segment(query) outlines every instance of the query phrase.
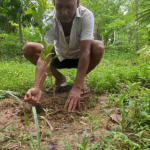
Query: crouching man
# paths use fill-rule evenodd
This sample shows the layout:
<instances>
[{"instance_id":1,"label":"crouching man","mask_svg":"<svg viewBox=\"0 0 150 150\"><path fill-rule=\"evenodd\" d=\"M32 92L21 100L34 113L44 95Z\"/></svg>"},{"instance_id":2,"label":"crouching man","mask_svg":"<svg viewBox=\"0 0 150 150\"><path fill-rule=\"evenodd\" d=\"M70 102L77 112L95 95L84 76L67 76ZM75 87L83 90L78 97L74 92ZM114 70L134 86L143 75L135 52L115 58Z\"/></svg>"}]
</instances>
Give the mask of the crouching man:
<instances>
[{"instance_id":1,"label":"crouching man","mask_svg":"<svg viewBox=\"0 0 150 150\"><path fill-rule=\"evenodd\" d=\"M51 69L52 74L55 78L55 84L45 91L52 92L54 87L56 87L56 91L61 87L66 85L66 80L65 76L60 73L57 69L70 68L77 68L77 72L75 80L66 100L65 106L68 110L68 112L73 111L76 109L80 109L80 97L82 93L87 93L91 90L84 84L84 77L92 70L98 65L102 57L104 51L104 47L103 43L97 40L93 40L94 18L92 12L83 6L79 5L79 0L54 0L55 10L49 15L54 17L50 20L45 22L45 25L51 24L52 25L51 29L46 32L44 38L48 45L54 42L53 53L53 57L56 53L59 57L54 59L51 64L50 68L48 68L44 61L36 54L42 52L41 48L42 44L32 42L28 42L24 45L23 50L25 57L32 63L36 66L36 75L34 84L33 88L29 89L25 94L24 101L34 105L38 104L42 94L41 90L46 77L46 73Z\"/></svg>"}]
</instances>

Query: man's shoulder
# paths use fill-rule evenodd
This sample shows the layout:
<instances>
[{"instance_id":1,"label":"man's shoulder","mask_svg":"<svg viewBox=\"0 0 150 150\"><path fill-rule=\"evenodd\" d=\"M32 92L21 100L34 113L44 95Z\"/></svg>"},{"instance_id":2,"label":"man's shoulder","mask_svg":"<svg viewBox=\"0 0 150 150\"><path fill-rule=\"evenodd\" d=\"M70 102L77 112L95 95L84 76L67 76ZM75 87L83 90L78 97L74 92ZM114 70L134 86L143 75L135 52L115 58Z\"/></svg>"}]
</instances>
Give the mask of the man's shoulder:
<instances>
[{"instance_id":1,"label":"man's shoulder","mask_svg":"<svg viewBox=\"0 0 150 150\"><path fill-rule=\"evenodd\" d=\"M81 18L91 14L92 15L94 14L87 8L81 5L78 7L78 11L81 17Z\"/></svg>"}]
</instances>

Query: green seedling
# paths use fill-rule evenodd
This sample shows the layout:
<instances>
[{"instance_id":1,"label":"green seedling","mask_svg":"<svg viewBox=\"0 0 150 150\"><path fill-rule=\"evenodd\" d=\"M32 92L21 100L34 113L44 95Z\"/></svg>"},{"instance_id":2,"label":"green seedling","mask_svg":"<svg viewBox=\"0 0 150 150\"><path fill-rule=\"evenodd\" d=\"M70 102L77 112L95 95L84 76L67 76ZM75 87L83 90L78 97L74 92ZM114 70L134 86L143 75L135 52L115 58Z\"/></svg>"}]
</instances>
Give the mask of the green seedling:
<instances>
[{"instance_id":1,"label":"green seedling","mask_svg":"<svg viewBox=\"0 0 150 150\"><path fill-rule=\"evenodd\" d=\"M136 96L137 92L136 89L140 88L141 87L141 83L140 82L136 83L131 83L131 82L126 80L127 84L128 82L129 87L128 91L133 95L134 99L134 117L136 117L137 119L138 115L138 100Z\"/></svg>"},{"instance_id":2,"label":"green seedling","mask_svg":"<svg viewBox=\"0 0 150 150\"><path fill-rule=\"evenodd\" d=\"M125 108L123 101L124 103L125 98L127 97L126 94L122 94L124 95L120 95L118 100L116 102L117 105L120 106L121 116L122 114L121 128L122 133L123 132L125 127L126 120L125 116L127 116L126 106Z\"/></svg>"},{"instance_id":3,"label":"green seedling","mask_svg":"<svg viewBox=\"0 0 150 150\"><path fill-rule=\"evenodd\" d=\"M129 139L127 135L126 135L121 132L107 131L110 135L110 137L109 135L106 139L105 137L106 141L109 141L111 144L112 145L116 147L121 150L123 147L123 149L127 149L130 148L134 150L139 149L141 149L141 146L137 143L134 142Z\"/></svg>"},{"instance_id":4,"label":"green seedling","mask_svg":"<svg viewBox=\"0 0 150 150\"><path fill-rule=\"evenodd\" d=\"M37 55L43 59L47 66L47 68L49 68L50 70L50 67L51 63L54 58L58 57L58 55L55 55L53 58L52 55L53 53L51 52L53 48L53 44L49 45L48 46L45 40L44 41L44 36L47 31L51 28L51 25L49 25L45 26L44 22L42 21L45 20L45 22L51 19L53 17L48 17L48 13L46 11L51 8L52 8L54 7L50 4L46 2L48 1L44 0L39 0L39 3L36 11L31 8L28 9L25 14L27 15L28 14L32 14L33 17L38 24L38 28L41 35L41 42L43 46L42 51L42 53L40 54L37 53ZM49 72L45 72L46 74L50 79L52 84L53 84L52 79L52 74L51 70ZM55 87L53 93L55 96Z\"/></svg>"},{"instance_id":5,"label":"green seedling","mask_svg":"<svg viewBox=\"0 0 150 150\"><path fill-rule=\"evenodd\" d=\"M52 113L50 111L53 109L43 108L43 109L46 114L46 116L48 116Z\"/></svg>"},{"instance_id":6,"label":"green seedling","mask_svg":"<svg viewBox=\"0 0 150 150\"><path fill-rule=\"evenodd\" d=\"M85 131L84 131L82 139L82 141L81 143L79 137L76 133L75 136L78 142L77 144L76 142L76 144L79 149L80 150L92 150L97 148L99 144L100 143L91 144L93 145L88 146L88 139L86 137L87 132Z\"/></svg>"},{"instance_id":7,"label":"green seedling","mask_svg":"<svg viewBox=\"0 0 150 150\"><path fill-rule=\"evenodd\" d=\"M27 134L23 134L22 132L19 136L21 139L21 143L24 144L25 143L25 139L26 141L28 137L27 138Z\"/></svg>"},{"instance_id":8,"label":"green seedling","mask_svg":"<svg viewBox=\"0 0 150 150\"><path fill-rule=\"evenodd\" d=\"M88 120L90 122L90 126L91 134L95 133L94 132L95 130L96 132L96 130L100 125L101 127L102 120L105 119L101 117L97 118L88 113L89 117L84 117L84 120Z\"/></svg>"},{"instance_id":9,"label":"green seedling","mask_svg":"<svg viewBox=\"0 0 150 150\"><path fill-rule=\"evenodd\" d=\"M15 123L15 121L12 122L6 125L1 129L0 128L0 132L1 132L5 129L10 125Z\"/></svg>"},{"instance_id":10,"label":"green seedling","mask_svg":"<svg viewBox=\"0 0 150 150\"><path fill-rule=\"evenodd\" d=\"M63 148L68 150L72 150L72 148L70 142L68 141L65 143L61 141L58 142L63 146Z\"/></svg>"}]
</instances>

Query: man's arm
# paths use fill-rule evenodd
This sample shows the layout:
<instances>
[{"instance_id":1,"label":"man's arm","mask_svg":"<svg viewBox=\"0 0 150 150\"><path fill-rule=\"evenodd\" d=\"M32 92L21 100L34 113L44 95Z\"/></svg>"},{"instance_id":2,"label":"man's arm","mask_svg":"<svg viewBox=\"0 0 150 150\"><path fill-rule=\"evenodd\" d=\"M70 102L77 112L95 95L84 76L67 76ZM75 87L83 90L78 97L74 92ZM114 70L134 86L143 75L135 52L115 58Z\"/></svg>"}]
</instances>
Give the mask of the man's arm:
<instances>
[{"instance_id":1,"label":"man's arm","mask_svg":"<svg viewBox=\"0 0 150 150\"><path fill-rule=\"evenodd\" d=\"M92 40L83 40L85 41L81 41L80 46L80 56L78 65L77 74L72 88L74 89L78 89L81 90L84 79L84 77L85 77L89 66L90 58L90 54L91 50Z\"/></svg>"},{"instance_id":2,"label":"man's arm","mask_svg":"<svg viewBox=\"0 0 150 150\"><path fill-rule=\"evenodd\" d=\"M46 63L39 57L38 61L37 62L36 69L36 73L35 80L33 88L29 89L25 95L24 100L24 101L29 103L33 105L37 105L38 104L42 94L41 90L46 77L46 73L48 70Z\"/></svg>"},{"instance_id":3,"label":"man's arm","mask_svg":"<svg viewBox=\"0 0 150 150\"><path fill-rule=\"evenodd\" d=\"M39 58L37 62L36 69L35 75L36 73L35 77L34 88L37 88L41 90L46 77L46 74L48 71L47 65L45 61L40 57Z\"/></svg>"},{"instance_id":4,"label":"man's arm","mask_svg":"<svg viewBox=\"0 0 150 150\"><path fill-rule=\"evenodd\" d=\"M92 44L92 40L85 40L80 42L80 56L78 65L77 74L72 88L70 92L69 93L68 99L67 100L65 104L65 107L68 107L68 111L73 111L77 108L76 107L80 108L80 98L82 85L88 69L90 61L90 56Z\"/></svg>"}]
</instances>

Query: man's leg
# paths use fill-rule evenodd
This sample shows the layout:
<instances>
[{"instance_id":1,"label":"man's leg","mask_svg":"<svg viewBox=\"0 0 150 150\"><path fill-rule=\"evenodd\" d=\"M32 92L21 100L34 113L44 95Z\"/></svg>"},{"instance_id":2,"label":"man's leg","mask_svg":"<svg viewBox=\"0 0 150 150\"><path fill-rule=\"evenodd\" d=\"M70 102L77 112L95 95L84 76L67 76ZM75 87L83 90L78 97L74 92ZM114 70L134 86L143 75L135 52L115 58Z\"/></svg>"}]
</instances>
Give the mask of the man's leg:
<instances>
[{"instance_id":1,"label":"man's leg","mask_svg":"<svg viewBox=\"0 0 150 150\"><path fill-rule=\"evenodd\" d=\"M90 57L90 61L88 69L87 74L95 68L99 63L103 55L104 51L104 45L101 41L95 40L94 40L92 44Z\"/></svg>"},{"instance_id":2,"label":"man's leg","mask_svg":"<svg viewBox=\"0 0 150 150\"><path fill-rule=\"evenodd\" d=\"M37 54L38 52L40 55L41 51L41 44L39 43L31 42L27 42L23 47L23 53L26 58L32 63L36 66L37 62L37 61L39 57Z\"/></svg>"},{"instance_id":3,"label":"man's leg","mask_svg":"<svg viewBox=\"0 0 150 150\"><path fill-rule=\"evenodd\" d=\"M39 59L39 55L38 57L37 53L41 53L42 52L41 47L42 45L39 43L31 42L27 42L23 47L23 52L25 57L32 63L33 63L36 67L37 61ZM66 81L66 79L54 66L52 61L51 65L51 69L52 73L56 80L54 85L59 86Z\"/></svg>"},{"instance_id":4,"label":"man's leg","mask_svg":"<svg viewBox=\"0 0 150 150\"><path fill-rule=\"evenodd\" d=\"M95 68L99 63L103 55L104 49L104 45L101 41L95 40L94 40L92 44L90 57L90 61L88 69L87 74ZM85 94L90 92L90 88L88 87L87 86L84 81L82 88L82 94Z\"/></svg>"}]
</instances>

